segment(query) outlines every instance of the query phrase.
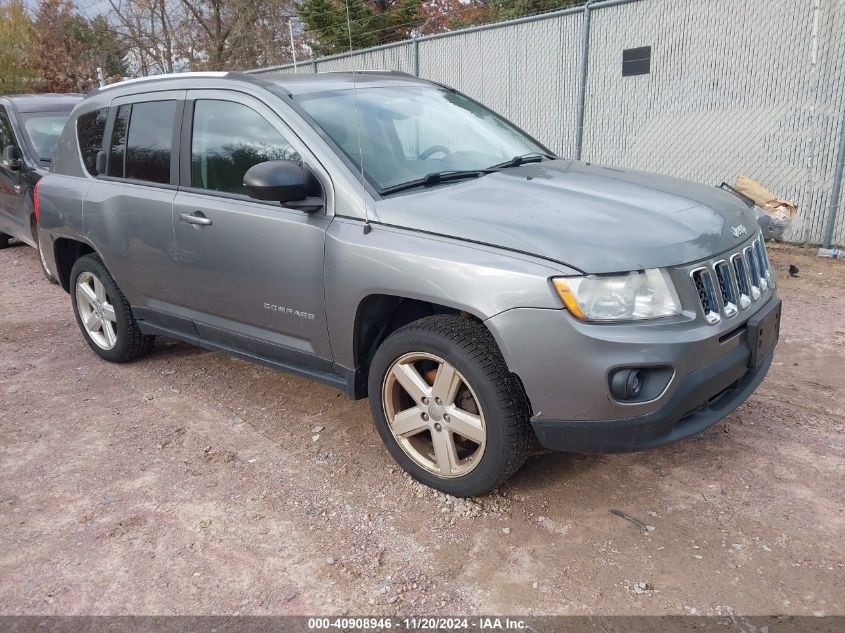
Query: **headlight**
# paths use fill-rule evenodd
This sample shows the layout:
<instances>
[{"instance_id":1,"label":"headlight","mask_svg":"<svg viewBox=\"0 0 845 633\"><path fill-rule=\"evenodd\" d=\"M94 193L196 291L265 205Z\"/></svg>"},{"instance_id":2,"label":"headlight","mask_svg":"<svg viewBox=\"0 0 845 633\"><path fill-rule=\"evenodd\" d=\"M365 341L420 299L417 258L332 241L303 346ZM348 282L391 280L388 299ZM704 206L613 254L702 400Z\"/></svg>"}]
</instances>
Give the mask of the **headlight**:
<instances>
[{"instance_id":1,"label":"headlight","mask_svg":"<svg viewBox=\"0 0 845 633\"><path fill-rule=\"evenodd\" d=\"M555 288L566 306L573 315L582 320L612 321L641 320L678 315L681 311L681 305L671 279L663 269L650 269L643 271L635 271L623 275L566 277L552 279Z\"/></svg>"}]
</instances>

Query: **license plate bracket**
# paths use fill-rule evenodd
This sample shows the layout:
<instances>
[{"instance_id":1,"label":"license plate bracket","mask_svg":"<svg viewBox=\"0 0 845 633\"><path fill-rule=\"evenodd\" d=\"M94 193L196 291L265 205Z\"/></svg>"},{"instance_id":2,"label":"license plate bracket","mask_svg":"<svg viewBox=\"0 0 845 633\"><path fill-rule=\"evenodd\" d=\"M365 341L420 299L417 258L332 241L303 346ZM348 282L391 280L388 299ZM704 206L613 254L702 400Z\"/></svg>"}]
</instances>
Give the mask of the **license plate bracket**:
<instances>
[{"instance_id":1,"label":"license plate bracket","mask_svg":"<svg viewBox=\"0 0 845 633\"><path fill-rule=\"evenodd\" d=\"M763 310L751 317L747 323L748 341L750 352L749 366L753 368L757 367L758 363L768 355L775 346L779 338L781 315L781 302L779 298L770 308Z\"/></svg>"}]
</instances>

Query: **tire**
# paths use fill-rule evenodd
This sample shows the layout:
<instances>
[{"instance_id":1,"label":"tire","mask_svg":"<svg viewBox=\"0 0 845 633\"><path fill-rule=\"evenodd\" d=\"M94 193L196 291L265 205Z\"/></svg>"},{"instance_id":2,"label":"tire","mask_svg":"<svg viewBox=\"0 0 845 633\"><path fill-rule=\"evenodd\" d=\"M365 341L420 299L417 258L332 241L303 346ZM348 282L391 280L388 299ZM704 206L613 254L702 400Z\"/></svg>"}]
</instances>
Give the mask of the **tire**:
<instances>
[{"instance_id":1,"label":"tire","mask_svg":"<svg viewBox=\"0 0 845 633\"><path fill-rule=\"evenodd\" d=\"M36 249L38 252L38 258L43 273L48 282L54 284L58 284L58 282L52 275L47 267L44 253L41 246L41 242L38 236L37 229L33 234L36 244Z\"/></svg>"},{"instance_id":2,"label":"tire","mask_svg":"<svg viewBox=\"0 0 845 633\"><path fill-rule=\"evenodd\" d=\"M453 496L468 497L486 494L494 490L518 470L525 461L532 437L529 419L529 405L517 378L510 372L490 332L480 323L452 315L434 315L411 323L393 332L378 348L371 363L368 383L371 411L378 431L388 450L400 466L419 482Z\"/></svg>"},{"instance_id":3,"label":"tire","mask_svg":"<svg viewBox=\"0 0 845 633\"><path fill-rule=\"evenodd\" d=\"M6 235L7 234L0 233L0 250L7 248L9 245L10 236Z\"/></svg>"},{"instance_id":4,"label":"tire","mask_svg":"<svg viewBox=\"0 0 845 633\"><path fill-rule=\"evenodd\" d=\"M125 297L97 255L90 254L78 258L71 271L70 280L70 293L74 314L84 338L93 351L103 359L117 363L128 362L145 354L151 349L155 337L142 334ZM96 324L99 320L100 328L90 327L91 323ZM93 319L86 327L86 320L93 315ZM87 291L80 287L87 286Z\"/></svg>"}]
</instances>

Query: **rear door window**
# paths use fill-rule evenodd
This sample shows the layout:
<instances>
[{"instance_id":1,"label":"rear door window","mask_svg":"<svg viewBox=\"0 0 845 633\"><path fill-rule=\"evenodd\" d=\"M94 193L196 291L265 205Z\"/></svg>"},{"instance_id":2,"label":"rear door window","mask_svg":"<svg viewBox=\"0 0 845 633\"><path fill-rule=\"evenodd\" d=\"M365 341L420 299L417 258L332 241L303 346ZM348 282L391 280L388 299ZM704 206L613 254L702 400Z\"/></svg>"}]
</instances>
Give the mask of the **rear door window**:
<instances>
[{"instance_id":1,"label":"rear door window","mask_svg":"<svg viewBox=\"0 0 845 633\"><path fill-rule=\"evenodd\" d=\"M173 99L162 101L143 102L119 106L114 125L110 146L108 176L165 184L171 183L171 160L174 122L177 102Z\"/></svg>"},{"instance_id":2,"label":"rear door window","mask_svg":"<svg viewBox=\"0 0 845 633\"><path fill-rule=\"evenodd\" d=\"M197 100L194 106L191 153L191 186L194 188L246 195L243 185L243 176L250 167L262 162L274 160L293 160L301 164L301 158L282 135L262 116L247 106L233 102L218 100Z\"/></svg>"},{"instance_id":3,"label":"rear door window","mask_svg":"<svg viewBox=\"0 0 845 633\"><path fill-rule=\"evenodd\" d=\"M102 108L83 114L78 118L76 126L78 141L83 163L88 173L96 177L96 154L101 150L109 108Z\"/></svg>"},{"instance_id":4,"label":"rear door window","mask_svg":"<svg viewBox=\"0 0 845 633\"><path fill-rule=\"evenodd\" d=\"M132 104L127 140L125 178L129 179L162 183L171 183L171 155L174 119L176 108L176 100L139 103Z\"/></svg>"}]
</instances>

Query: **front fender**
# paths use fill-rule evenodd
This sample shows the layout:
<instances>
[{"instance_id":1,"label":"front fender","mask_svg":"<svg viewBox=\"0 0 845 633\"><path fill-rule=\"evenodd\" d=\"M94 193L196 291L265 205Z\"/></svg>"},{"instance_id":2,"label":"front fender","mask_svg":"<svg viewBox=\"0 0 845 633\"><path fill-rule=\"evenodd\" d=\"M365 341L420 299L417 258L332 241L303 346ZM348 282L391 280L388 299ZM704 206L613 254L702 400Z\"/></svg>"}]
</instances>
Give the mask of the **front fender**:
<instances>
[{"instance_id":1,"label":"front fender","mask_svg":"<svg viewBox=\"0 0 845 633\"><path fill-rule=\"evenodd\" d=\"M326 312L333 355L336 363L347 368L354 368L354 337L355 317L359 304L370 295L390 295L435 303L469 313L482 320L516 307L561 308L560 301L551 288L549 277L576 273L566 267L526 255L401 228L372 224L372 230L365 235L361 221L337 217L327 231L325 267Z\"/></svg>"}]
</instances>

